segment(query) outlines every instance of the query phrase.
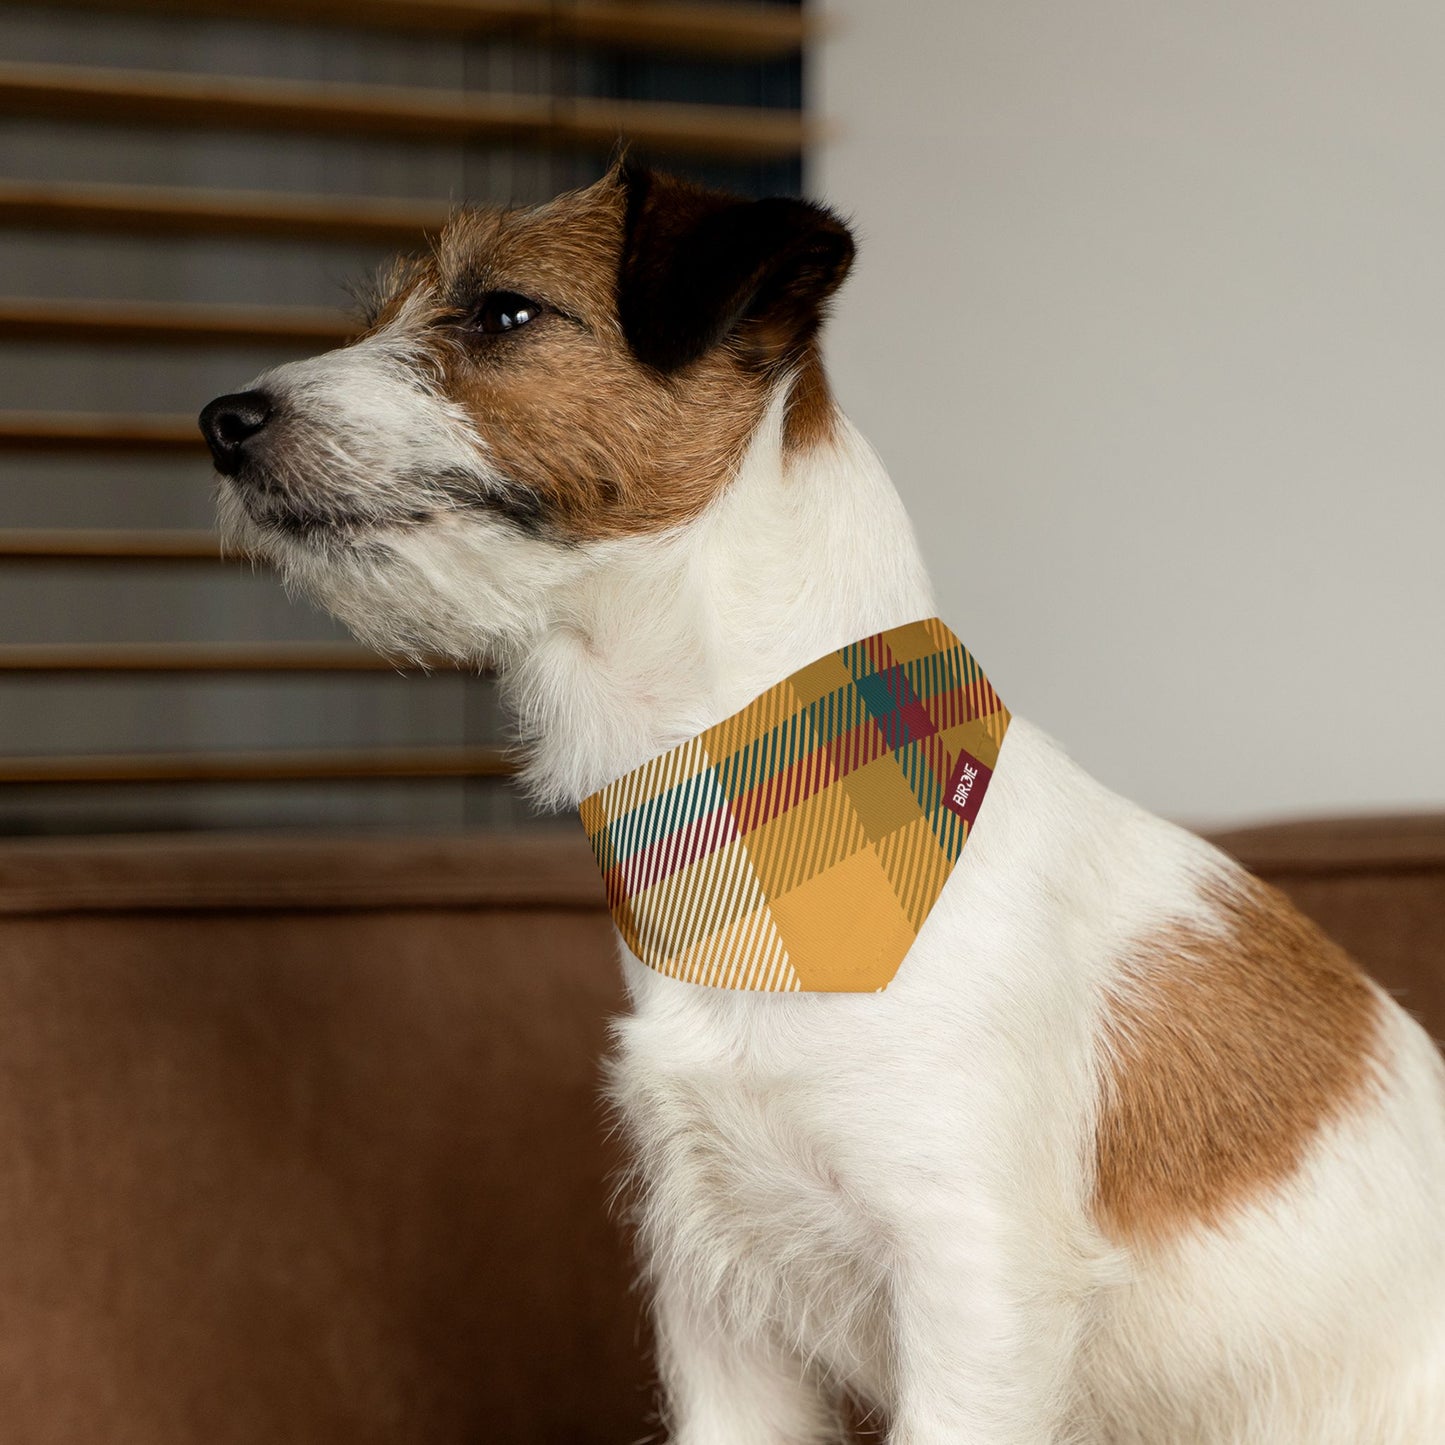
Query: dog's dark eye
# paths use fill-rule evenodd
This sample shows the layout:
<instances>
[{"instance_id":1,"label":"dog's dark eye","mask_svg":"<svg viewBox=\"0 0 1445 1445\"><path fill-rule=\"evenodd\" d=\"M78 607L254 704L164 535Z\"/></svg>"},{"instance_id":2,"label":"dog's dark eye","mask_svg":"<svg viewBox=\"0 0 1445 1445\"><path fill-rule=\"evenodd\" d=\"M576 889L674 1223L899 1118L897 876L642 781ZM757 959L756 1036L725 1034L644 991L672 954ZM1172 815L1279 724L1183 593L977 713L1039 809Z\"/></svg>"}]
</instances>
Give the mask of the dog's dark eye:
<instances>
[{"instance_id":1,"label":"dog's dark eye","mask_svg":"<svg viewBox=\"0 0 1445 1445\"><path fill-rule=\"evenodd\" d=\"M492 335L512 331L535 319L544 309L541 304L521 294L507 291L495 291L486 294L472 314L472 324L482 333Z\"/></svg>"}]
</instances>

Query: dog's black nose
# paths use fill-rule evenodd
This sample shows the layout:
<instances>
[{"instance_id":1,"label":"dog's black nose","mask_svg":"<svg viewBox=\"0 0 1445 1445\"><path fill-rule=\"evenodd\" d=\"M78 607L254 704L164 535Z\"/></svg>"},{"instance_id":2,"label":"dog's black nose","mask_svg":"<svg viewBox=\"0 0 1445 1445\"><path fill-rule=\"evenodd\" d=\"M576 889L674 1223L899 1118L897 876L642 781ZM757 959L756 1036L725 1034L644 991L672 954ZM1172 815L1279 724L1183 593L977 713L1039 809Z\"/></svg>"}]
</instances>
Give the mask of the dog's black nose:
<instances>
[{"instance_id":1,"label":"dog's black nose","mask_svg":"<svg viewBox=\"0 0 1445 1445\"><path fill-rule=\"evenodd\" d=\"M235 475L241 467L246 443L265 427L272 414L273 406L270 396L259 390L221 396L210 402L200 413L199 424L212 455L217 470L227 476Z\"/></svg>"}]
</instances>

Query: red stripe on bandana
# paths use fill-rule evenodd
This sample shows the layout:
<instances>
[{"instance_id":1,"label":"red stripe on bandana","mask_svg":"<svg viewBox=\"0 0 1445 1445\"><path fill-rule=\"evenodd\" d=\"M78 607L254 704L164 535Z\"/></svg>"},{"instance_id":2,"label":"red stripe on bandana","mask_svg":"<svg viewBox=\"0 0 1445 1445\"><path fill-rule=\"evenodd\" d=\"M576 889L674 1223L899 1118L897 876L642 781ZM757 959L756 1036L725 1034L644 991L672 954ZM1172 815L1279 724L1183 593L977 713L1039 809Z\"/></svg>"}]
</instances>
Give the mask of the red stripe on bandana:
<instances>
[{"instance_id":1,"label":"red stripe on bandana","mask_svg":"<svg viewBox=\"0 0 1445 1445\"><path fill-rule=\"evenodd\" d=\"M807 799L834 781L838 775L827 747L818 747L792 765L747 792L734 802L733 812L737 820L739 832L745 835Z\"/></svg>"},{"instance_id":2,"label":"red stripe on bandana","mask_svg":"<svg viewBox=\"0 0 1445 1445\"><path fill-rule=\"evenodd\" d=\"M632 896L660 882L700 859L717 851L738 837L738 831L730 809L724 804L703 817L682 826L635 853L611 871L619 876L624 888L624 896Z\"/></svg>"}]
</instances>

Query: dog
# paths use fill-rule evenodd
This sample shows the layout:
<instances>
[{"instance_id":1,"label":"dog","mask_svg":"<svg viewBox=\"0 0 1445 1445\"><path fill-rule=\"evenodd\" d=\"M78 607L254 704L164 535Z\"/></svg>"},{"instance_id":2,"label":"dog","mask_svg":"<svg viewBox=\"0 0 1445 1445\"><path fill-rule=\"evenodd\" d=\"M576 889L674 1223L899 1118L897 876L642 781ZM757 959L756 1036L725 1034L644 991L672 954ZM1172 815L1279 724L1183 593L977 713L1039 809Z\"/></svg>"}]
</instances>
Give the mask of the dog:
<instances>
[{"instance_id":1,"label":"dog","mask_svg":"<svg viewBox=\"0 0 1445 1445\"><path fill-rule=\"evenodd\" d=\"M969 844L886 991L770 994L672 980L621 949L632 1012L618 1023L610 1086L635 1158L641 1251L655 1319L666 1424L675 1445L815 1445L839 1439L847 1401L862 1402L896 1445L1414 1445L1445 1439L1445 1070L1423 1029L1279 896L1204 842L1108 793L1025 720L1013 720ZM906 516L879 459L833 403L820 357L819 328L855 254L849 228L830 210L794 199L736 199L621 160L596 184L533 209L459 211L429 254L389 273L359 341L274 371L204 409L223 531L386 653L494 666L525 746L525 782L545 804L571 805L727 717L796 670L860 638L934 614L930 585Z\"/></svg>"}]
</instances>

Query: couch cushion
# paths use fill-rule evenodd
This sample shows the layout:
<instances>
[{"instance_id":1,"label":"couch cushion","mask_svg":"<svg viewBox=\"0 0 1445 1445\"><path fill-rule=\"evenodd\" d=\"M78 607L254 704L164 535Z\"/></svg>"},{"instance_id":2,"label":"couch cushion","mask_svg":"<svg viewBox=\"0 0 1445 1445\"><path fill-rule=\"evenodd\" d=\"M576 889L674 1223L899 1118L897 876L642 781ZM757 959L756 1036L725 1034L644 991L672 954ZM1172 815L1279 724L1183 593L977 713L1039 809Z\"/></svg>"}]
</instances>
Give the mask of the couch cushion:
<instances>
[{"instance_id":1,"label":"couch cushion","mask_svg":"<svg viewBox=\"0 0 1445 1445\"><path fill-rule=\"evenodd\" d=\"M652 1402L626 1250L604 1207L611 1168L597 1094L607 1017L622 1003L610 929L591 874L560 864L550 841L395 840L386 842L197 839L7 844L0 851L0 1280L0 1417L6 1442L135 1445L512 1441L623 1442L642 1436Z\"/></svg>"}]
</instances>

